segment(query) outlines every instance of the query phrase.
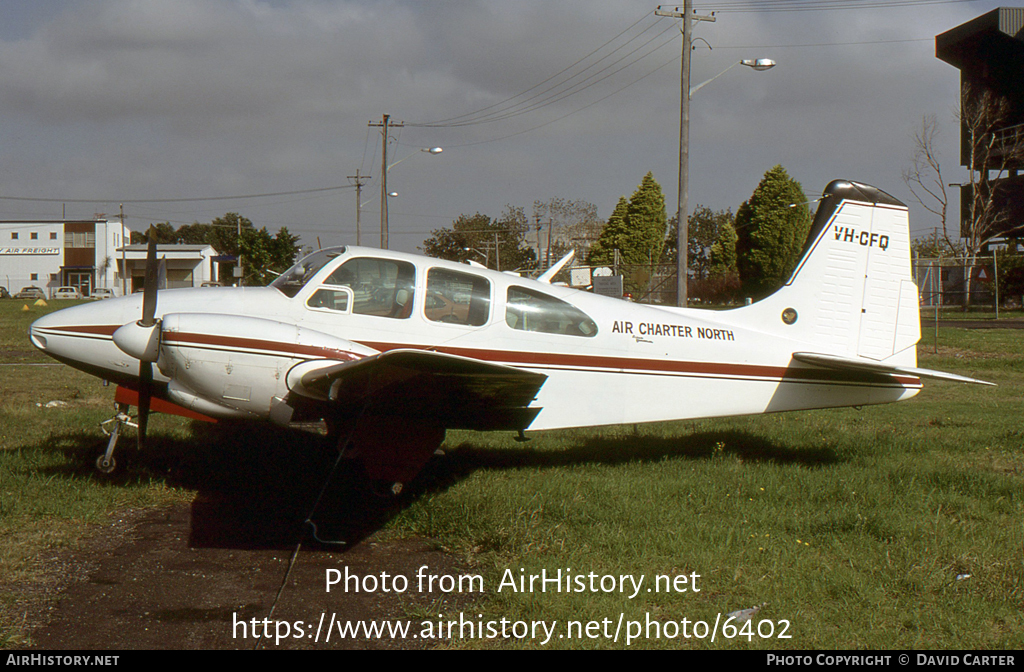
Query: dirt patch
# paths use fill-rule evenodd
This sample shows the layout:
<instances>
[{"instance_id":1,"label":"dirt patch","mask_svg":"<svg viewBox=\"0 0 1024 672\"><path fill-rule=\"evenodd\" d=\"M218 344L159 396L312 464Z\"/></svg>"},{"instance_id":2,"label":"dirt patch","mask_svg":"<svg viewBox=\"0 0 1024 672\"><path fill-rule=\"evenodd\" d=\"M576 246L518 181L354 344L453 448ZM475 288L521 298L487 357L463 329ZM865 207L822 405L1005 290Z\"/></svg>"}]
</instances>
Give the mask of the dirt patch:
<instances>
[{"instance_id":1,"label":"dirt patch","mask_svg":"<svg viewBox=\"0 0 1024 672\"><path fill-rule=\"evenodd\" d=\"M37 601L47 610L29 619L46 622L31 632L31 646L45 650L226 649L254 649L253 627L272 635L260 648L305 649L423 648L440 643L416 638L340 638L337 623L329 641L325 641L329 621L353 624L359 621L408 618L411 610L453 614L468 606L464 596L455 601L449 594L416 591L416 569L427 564L431 573L455 575L464 572L452 558L424 539L382 542L373 534L349 546L334 548L305 540L288 574L294 548L275 544L208 543L213 530L223 526L208 526L209 512L218 503L201 497L191 504L138 512L127 512L90 538L79 551L50 559L48 569L59 574L51 586L61 590L58 598ZM406 593L344 590L339 585L326 592L326 570L346 571L360 576L403 575L410 581ZM271 622L264 625L276 600ZM287 572L289 579L277 599Z\"/></svg>"}]
</instances>

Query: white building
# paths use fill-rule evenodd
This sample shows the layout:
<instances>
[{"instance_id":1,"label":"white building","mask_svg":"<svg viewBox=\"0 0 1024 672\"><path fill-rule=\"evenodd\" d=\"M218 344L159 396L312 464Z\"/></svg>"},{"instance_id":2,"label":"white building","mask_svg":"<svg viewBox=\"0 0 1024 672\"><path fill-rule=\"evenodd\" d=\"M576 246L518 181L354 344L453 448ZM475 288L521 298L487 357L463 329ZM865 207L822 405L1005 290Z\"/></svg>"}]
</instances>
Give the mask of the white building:
<instances>
[{"instance_id":1,"label":"white building","mask_svg":"<svg viewBox=\"0 0 1024 672\"><path fill-rule=\"evenodd\" d=\"M13 294L28 286L40 287L48 297L59 286L75 286L87 297L97 287L111 288L120 295L121 282L119 249L130 236L130 230L119 220L96 219L83 221L0 221L0 283Z\"/></svg>"},{"instance_id":2,"label":"white building","mask_svg":"<svg viewBox=\"0 0 1024 672\"><path fill-rule=\"evenodd\" d=\"M186 244L158 244L155 252L161 268L160 288L200 287L205 283L217 282L220 278L219 263L229 260L219 255L211 245ZM118 250L117 264L121 264L122 251L127 265L127 293L141 290L144 286L147 245L130 245L124 250ZM122 292L119 285L116 293Z\"/></svg>"}]
</instances>

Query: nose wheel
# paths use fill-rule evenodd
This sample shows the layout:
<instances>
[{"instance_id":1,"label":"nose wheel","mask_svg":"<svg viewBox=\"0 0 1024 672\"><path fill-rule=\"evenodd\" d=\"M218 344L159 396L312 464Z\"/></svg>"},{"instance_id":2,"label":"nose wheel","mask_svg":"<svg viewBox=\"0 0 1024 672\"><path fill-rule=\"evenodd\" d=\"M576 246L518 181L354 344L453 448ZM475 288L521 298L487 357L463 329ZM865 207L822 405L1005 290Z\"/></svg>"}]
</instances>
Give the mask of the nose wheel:
<instances>
[{"instance_id":1,"label":"nose wheel","mask_svg":"<svg viewBox=\"0 0 1024 672\"><path fill-rule=\"evenodd\" d=\"M138 428L137 423L133 422L131 417L128 413L129 405L118 402L116 406L116 414L99 425L104 433L109 436L107 447L103 455L99 456L96 461L97 470L105 474L111 474L116 468L116 463L113 454L123 427L127 426Z\"/></svg>"}]
</instances>

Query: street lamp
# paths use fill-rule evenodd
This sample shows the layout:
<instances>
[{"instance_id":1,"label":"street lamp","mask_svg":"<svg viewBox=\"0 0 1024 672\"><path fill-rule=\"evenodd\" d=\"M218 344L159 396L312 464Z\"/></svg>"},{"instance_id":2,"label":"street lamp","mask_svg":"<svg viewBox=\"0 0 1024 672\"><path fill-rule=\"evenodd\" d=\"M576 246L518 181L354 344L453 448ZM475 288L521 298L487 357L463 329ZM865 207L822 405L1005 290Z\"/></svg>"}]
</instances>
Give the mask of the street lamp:
<instances>
[{"instance_id":1,"label":"street lamp","mask_svg":"<svg viewBox=\"0 0 1024 672\"><path fill-rule=\"evenodd\" d=\"M713 77L689 89L689 95L692 96L698 90L707 84L721 76L737 65L743 65L751 68L756 71L762 71L770 69L776 65L775 60L764 58L757 59L745 59L735 62Z\"/></svg>"},{"instance_id":2,"label":"street lamp","mask_svg":"<svg viewBox=\"0 0 1024 672\"><path fill-rule=\"evenodd\" d=\"M690 76L690 58L692 30L690 21L716 21L714 16L700 16L693 13L692 0L685 0L682 12L665 10L660 7L655 11L655 15L682 19L682 44L679 163L677 225L677 305L683 307L687 306L687 271L688 225L687 220L688 198L688 160L689 106L690 96L697 90L723 74L736 65L744 65L761 72L775 66L775 62L769 59L747 59L736 62L714 77L692 88L689 86Z\"/></svg>"},{"instance_id":3,"label":"street lamp","mask_svg":"<svg viewBox=\"0 0 1024 672\"><path fill-rule=\"evenodd\" d=\"M699 89L727 72L737 65L744 65L756 71L765 71L775 66L775 61L765 58L745 59L735 62L713 77L691 88L688 87L689 81L688 67L683 69L681 91L688 91L681 112L681 123L679 161L679 188L677 218L677 306L686 307L688 302L688 224L687 218L688 204L688 152L689 122L689 99ZM688 58L686 65L689 66Z\"/></svg>"},{"instance_id":4,"label":"street lamp","mask_svg":"<svg viewBox=\"0 0 1024 672\"><path fill-rule=\"evenodd\" d=\"M481 252L481 251L471 247L464 247L463 250L467 252L472 252L478 254L483 257L485 260L484 266L489 266L489 252L487 253Z\"/></svg>"},{"instance_id":5,"label":"street lamp","mask_svg":"<svg viewBox=\"0 0 1024 672\"><path fill-rule=\"evenodd\" d=\"M384 157L382 174L381 191L381 249L388 249L389 241L389 217L387 199L388 196L398 195L396 192L388 192L387 187L387 177L388 173L392 168L408 158L418 154L415 152L389 165L386 162L386 156ZM431 155L436 155L444 152L441 147L421 148L419 151L427 153Z\"/></svg>"}]
</instances>

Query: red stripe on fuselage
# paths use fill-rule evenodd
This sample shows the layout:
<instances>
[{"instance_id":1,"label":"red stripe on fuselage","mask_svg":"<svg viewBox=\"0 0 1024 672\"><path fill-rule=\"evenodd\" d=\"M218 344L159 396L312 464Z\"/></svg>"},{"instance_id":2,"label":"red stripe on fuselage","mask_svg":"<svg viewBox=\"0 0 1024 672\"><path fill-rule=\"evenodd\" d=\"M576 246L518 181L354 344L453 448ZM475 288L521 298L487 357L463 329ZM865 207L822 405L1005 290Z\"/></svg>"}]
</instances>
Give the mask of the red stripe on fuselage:
<instances>
[{"instance_id":1,"label":"red stripe on fuselage","mask_svg":"<svg viewBox=\"0 0 1024 672\"><path fill-rule=\"evenodd\" d=\"M627 372L648 372L662 374L706 375L727 377L780 379L786 382L854 382L869 383L864 376L874 377L891 374L861 374L857 372L757 365L646 359L585 355L571 355L551 353L507 351L368 342L360 344L382 351L405 348L422 349L498 363L528 367L562 367L617 370ZM915 377L890 375L895 381L904 386L920 386L920 380Z\"/></svg>"},{"instance_id":2,"label":"red stripe on fuselage","mask_svg":"<svg viewBox=\"0 0 1024 672\"><path fill-rule=\"evenodd\" d=\"M162 336L162 342L226 348L242 348L309 357L320 357L332 359L355 360L362 357L351 352L316 346L308 346L270 341L258 339L179 332L164 332Z\"/></svg>"},{"instance_id":3,"label":"red stripe on fuselage","mask_svg":"<svg viewBox=\"0 0 1024 672\"><path fill-rule=\"evenodd\" d=\"M524 367L557 367L679 375L774 379L797 383L849 383L873 384L869 378L887 376L900 386L920 387L920 378L889 374L873 374L833 370L730 363L681 361L602 356L464 348L364 341L359 343L382 352L397 349L414 349L427 350L501 364ZM350 361L362 358L355 353L314 346L306 346L255 339L176 332L167 332L163 337L166 342L225 348L244 348L300 357L317 357ZM120 325L82 325L50 328L55 331L89 334L112 335Z\"/></svg>"}]
</instances>

